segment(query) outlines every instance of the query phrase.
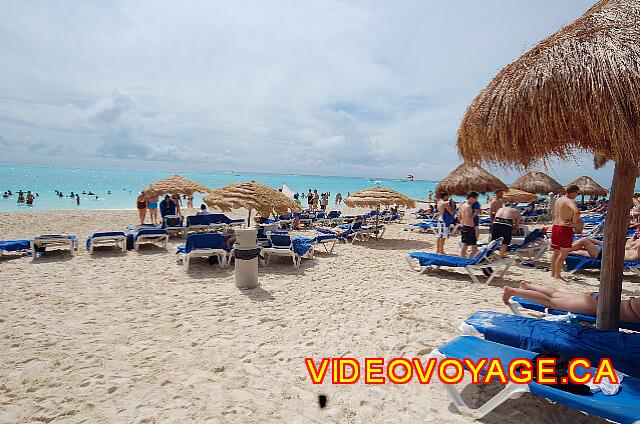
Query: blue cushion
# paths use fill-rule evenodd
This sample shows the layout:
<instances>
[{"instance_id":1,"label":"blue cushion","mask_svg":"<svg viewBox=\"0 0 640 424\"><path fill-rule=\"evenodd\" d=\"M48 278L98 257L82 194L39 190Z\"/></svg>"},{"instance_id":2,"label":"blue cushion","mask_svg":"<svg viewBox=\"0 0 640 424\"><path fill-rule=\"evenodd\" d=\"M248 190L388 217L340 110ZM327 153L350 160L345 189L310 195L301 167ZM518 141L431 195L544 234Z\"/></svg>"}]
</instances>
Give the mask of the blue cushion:
<instances>
[{"instance_id":1,"label":"blue cushion","mask_svg":"<svg viewBox=\"0 0 640 424\"><path fill-rule=\"evenodd\" d=\"M166 229L158 228L150 228L146 229L142 229L137 232L133 234L133 239L136 240L141 236L143 235L147 236L152 235L162 236L163 235L168 235L168 233Z\"/></svg>"},{"instance_id":2,"label":"blue cushion","mask_svg":"<svg viewBox=\"0 0 640 424\"><path fill-rule=\"evenodd\" d=\"M30 240L8 240L6 241L0 241L0 250L8 251L12 252L17 251L21 251L30 250L30 246L31 242Z\"/></svg>"},{"instance_id":3,"label":"blue cushion","mask_svg":"<svg viewBox=\"0 0 640 424\"><path fill-rule=\"evenodd\" d=\"M225 237L219 233L208 233L204 234L190 234L187 238L185 247L185 251L188 253L195 249L228 249Z\"/></svg>"},{"instance_id":4,"label":"blue cushion","mask_svg":"<svg viewBox=\"0 0 640 424\"><path fill-rule=\"evenodd\" d=\"M589 327L556 322L489 311L477 311L465 321L485 336L488 340L535 352L555 351L562 352L569 358L584 357L597 364L601 358L611 358L613 364L616 369L632 376L640 377L640 334L603 330Z\"/></svg>"},{"instance_id":5,"label":"blue cushion","mask_svg":"<svg viewBox=\"0 0 640 424\"><path fill-rule=\"evenodd\" d=\"M589 258L577 255L571 255L571 254L567 256L565 264L568 271L586 269L601 269L602 260L598 259ZM640 260L632 261L624 262L624 268L636 267L640 266Z\"/></svg>"}]
</instances>

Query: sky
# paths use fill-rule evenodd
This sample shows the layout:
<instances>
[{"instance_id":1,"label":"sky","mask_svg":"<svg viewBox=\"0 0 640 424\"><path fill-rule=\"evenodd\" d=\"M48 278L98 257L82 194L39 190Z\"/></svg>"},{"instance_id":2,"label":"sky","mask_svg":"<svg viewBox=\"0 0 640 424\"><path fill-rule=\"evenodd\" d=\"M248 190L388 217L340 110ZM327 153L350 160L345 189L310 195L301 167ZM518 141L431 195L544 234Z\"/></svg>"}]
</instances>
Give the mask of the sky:
<instances>
[{"instance_id":1,"label":"sky","mask_svg":"<svg viewBox=\"0 0 640 424\"><path fill-rule=\"evenodd\" d=\"M498 71L553 32L580 16L593 4L593 0L447 0L373 0L184 1L24 0L0 3L0 163L13 163L106 168L257 172L401 178L410 173L421 179L439 180L460 163L455 144L456 131L467 106ZM594 172L591 157L578 154L573 161L552 163L544 170L564 183L587 173L608 187L613 173L610 166ZM507 181L513 181L517 173L489 168Z\"/></svg>"}]
</instances>

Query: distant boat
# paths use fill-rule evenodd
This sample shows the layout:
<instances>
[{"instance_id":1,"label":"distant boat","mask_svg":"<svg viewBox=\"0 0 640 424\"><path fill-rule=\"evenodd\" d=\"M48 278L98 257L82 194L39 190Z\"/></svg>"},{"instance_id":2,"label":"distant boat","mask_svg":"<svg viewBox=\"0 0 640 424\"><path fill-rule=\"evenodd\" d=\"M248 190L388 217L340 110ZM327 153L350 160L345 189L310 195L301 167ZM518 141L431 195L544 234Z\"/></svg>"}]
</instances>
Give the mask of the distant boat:
<instances>
[{"instance_id":1,"label":"distant boat","mask_svg":"<svg viewBox=\"0 0 640 424\"><path fill-rule=\"evenodd\" d=\"M413 181L414 181L415 178L414 175L410 174L408 174L406 178L408 179L406 180Z\"/></svg>"}]
</instances>

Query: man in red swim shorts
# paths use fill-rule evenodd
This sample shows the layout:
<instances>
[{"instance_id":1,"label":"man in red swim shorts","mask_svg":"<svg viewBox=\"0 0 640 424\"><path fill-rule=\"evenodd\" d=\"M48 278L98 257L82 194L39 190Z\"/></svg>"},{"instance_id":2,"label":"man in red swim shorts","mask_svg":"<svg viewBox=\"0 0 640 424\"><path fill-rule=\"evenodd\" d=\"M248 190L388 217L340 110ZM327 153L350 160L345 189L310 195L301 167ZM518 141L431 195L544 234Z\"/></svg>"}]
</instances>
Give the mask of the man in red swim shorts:
<instances>
[{"instance_id":1,"label":"man in red swim shorts","mask_svg":"<svg viewBox=\"0 0 640 424\"><path fill-rule=\"evenodd\" d=\"M551 260L552 270L552 277L558 279L562 279L561 272L566 258L570 252L573 242L575 230L582 231L583 223L580 217L580 211L576 204L574 199L579 195L580 191L578 187L574 185L567 186L567 193L556 201L553 213L554 218L553 222L551 238L551 245L553 252Z\"/></svg>"}]
</instances>

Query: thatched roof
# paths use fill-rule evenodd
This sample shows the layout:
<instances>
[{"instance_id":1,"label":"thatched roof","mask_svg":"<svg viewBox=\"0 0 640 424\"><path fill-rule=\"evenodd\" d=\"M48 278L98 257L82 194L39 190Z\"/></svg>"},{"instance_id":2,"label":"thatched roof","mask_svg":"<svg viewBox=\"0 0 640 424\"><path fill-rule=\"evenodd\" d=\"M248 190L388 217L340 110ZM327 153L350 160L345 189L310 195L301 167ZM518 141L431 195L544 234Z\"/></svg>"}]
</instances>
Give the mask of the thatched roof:
<instances>
[{"instance_id":1,"label":"thatched roof","mask_svg":"<svg viewBox=\"0 0 640 424\"><path fill-rule=\"evenodd\" d=\"M463 195L467 194L471 191L475 191L481 193L493 192L498 189L506 190L507 186L496 177L475 163L466 162L460 165L439 183L435 192L437 197L442 190L446 191L450 194L459 195Z\"/></svg>"},{"instance_id":2,"label":"thatched roof","mask_svg":"<svg viewBox=\"0 0 640 424\"><path fill-rule=\"evenodd\" d=\"M543 172L537 171L531 171L518 178L511 186L511 187L525 192L537 194L560 193L564 191L564 187L555 180Z\"/></svg>"},{"instance_id":3,"label":"thatched roof","mask_svg":"<svg viewBox=\"0 0 640 424\"><path fill-rule=\"evenodd\" d=\"M150 195L154 194L156 195L171 194L190 195L197 192L200 193L206 193L211 191L208 187L178 175L176 175L161 180L148 186L144 191L146 194Z\"/></svg>"},{"instance_id":4,"label":"thatched roof","mask_svg":"<svg viewBox=\"0 0 640 424\"><path fill-rule=\"evenodd\" d=\"M605 196L607 195L608 191L588 176L582 176L566 185L577 185L580 189L580 194L586 195Z\"/></svg>"},{"instance_id":5,"label":"thatched roof","mask_svg":"<svg viewBox=\"0 0 640 424\"><path fill-rule=\"evenodd\" d=\"M504 68L476 98L467 110L458 132L458 149L463 158L510 165L527 165L550 156L567 157L574 149L588 151L605 158L637 163L640 159L640 42L640 0L601 0L578 19L544 40L514 62Z\"/></svg>"},{"instance_id":6,"label":"thatched roof","mask_svg":"<svg viewBox=\"0 0 640 424\"><path fill-rule=\"evenodd\" d=\"M510 188L504 193L503 200L508 203L531 202L534 202L538 200L538 197L534 194L513 188Z\"/></svg>"},{"instance_id":7,"label":"thatched roof","mask_svg":"<svg viewBox=\"0 0 640 424\"><path fill-rule=\"evenodd\" d=\"M204 198L204 202L211 207L219 209L226 212L235 209L244 208L258 211L262 216L266 217L273 213L277 215L300 210L299 206L292 200L280 192L264 185L254 182L248 182L244 183L232 184L213 191L208 196Z\"/></svg>"},{"instance_id":8,"label":"thatched roof","mask_svg":"<svg viewBox=\"0 0 640 424\"><path fill-rule=\"evenodd\" d=\"M376 208L381 205L391 205L395 203L396 205L411 208L415 208L415 201L412 199L395 190L378 187L366 189L352 194L344 201L348 206L353 207L359 206Z\"/></svg>"}]
</instances>

